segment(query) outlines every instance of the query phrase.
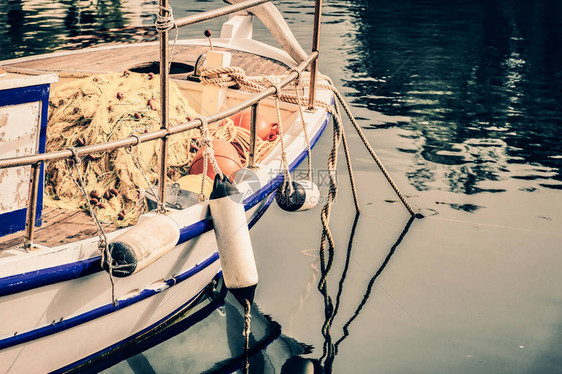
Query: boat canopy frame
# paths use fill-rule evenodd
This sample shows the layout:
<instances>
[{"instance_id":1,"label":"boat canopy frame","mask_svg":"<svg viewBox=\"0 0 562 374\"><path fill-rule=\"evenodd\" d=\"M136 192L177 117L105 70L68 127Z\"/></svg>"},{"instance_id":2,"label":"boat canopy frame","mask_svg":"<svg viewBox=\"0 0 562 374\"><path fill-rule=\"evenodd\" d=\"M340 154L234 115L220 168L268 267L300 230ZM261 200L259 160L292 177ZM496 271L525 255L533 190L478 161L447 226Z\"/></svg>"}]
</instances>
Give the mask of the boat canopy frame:
<instances>
[{"instance_id":1,"label":"boat canopy frame","mask_svg":"<svg viewBox=\"0 0 562 374\"><path fill-rule=\"evenodd\" d=\"M248 165L251 169L255 166L256 124L257 105L263 100L278 93L279 89L283 88L301 76L302 72L310 66L309 97L308 110L314 110L315 101L319 53L319 38L321 19L322 0L315 0L314 21L312 43L312 52L296 67L290 70L289 74L282 79L278 85L273 85L237 105L210 116L203 116L181 124L169 126L169 101L168 97L169 79L169 30L174 27L182 27L209 20L251 8L272 1L270 0L248 0L239 3L215 9L195 15L184 17L175 21L170 28L158 29L159 33L160 54L161 126L159 130L127 137L122 139L75 148L73 147L58 151L4 159L0 159L0 169L24 166L31 166L31 173L25 231L23 248L27 251L32 248L33 244L38 187L40 175L39 171L42 163L66 159L73 159L92 154L137 145L145 142L161 139L162 143L159 182L159 199L162 209L166 198L167 140L169 136L202 127L206 123L213 123L219 121L251 107L250 145ZM169 0L159 0L159 19L167 19L172 15L169 7Z\"/></svg>"}]
</instances>

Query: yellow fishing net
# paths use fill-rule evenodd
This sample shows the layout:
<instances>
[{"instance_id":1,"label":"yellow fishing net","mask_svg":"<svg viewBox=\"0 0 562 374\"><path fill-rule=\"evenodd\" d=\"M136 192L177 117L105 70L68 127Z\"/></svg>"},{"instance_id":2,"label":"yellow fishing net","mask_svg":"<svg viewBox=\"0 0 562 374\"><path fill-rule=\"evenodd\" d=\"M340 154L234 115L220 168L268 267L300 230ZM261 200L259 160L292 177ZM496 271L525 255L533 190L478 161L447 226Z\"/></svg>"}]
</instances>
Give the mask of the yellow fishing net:
<instances>
[{"instance_id":1,"label":"yellow fishing net","mask_svg":"<svg viewBox=\"0 0 562 374\"><path fill-rule=\"evenodd\" d=\"M94 75L54 86L51 92L47 133L47 152L101 143L124 138L131 135L154 131L160 128L160 84L158 76L126 72ZM157 181L159 168L160 140L155 140L127 149L121 148L113 151L90 155L83 159L79 166L86 183L86 189L99 219L103 222L115 222L122 226L133 224L144 208L141 191L148 186L142 173L135 164L133 157L137 158L151 184ZM45 177L45 205L74 210L87 209L87 202L75 183L77 177L65 161L46 162ZM188 173L192 161L198 149L197 140L201 135L199 128L170 136L168 144L168 177L173 181ZM243 165L248 158L249 131L236 126L229 119L208 126L213 137L231 142L238 149ZM169 90L170 126L176 125L198 116L176 84L171 80ZM256 145L258 162L272 150L276 143L258 140Z\"/></svg>"}]
</instances>

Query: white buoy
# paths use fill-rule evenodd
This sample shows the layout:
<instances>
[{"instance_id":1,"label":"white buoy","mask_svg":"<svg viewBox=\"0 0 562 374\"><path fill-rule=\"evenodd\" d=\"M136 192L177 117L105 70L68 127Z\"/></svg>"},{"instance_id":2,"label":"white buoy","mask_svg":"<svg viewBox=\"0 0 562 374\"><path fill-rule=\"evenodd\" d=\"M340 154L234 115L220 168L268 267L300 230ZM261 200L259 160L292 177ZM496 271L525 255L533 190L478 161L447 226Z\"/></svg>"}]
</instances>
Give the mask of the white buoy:
<instances>
[{"instance_id":1,"label":"white buoy","mask_svg":"<svg viewBox=\"0 0 562 374\"><path fill-rule=\"evenodd\" d=\"M214 228L225 285L229 290L243 306L253 302L255 291L258 281L258 274L255 261L243 202L238 189L226 178L221 179L221 175L216 175L213 190L210 196L209 204L214 224Z\"/></svg>"},{"instance_id":2,"label":"white buoy","mask_svg":"<svg viewBox=\"0 0 562 374\"><path fill-rule=\"evenodd\" d=\"M293 192L291 195L288 187L286 187L284 193L281 185L278 189L275 197L278 205L283 210L291 212L308 210L314 208L319 203L320 197L320 193L318 188L315 183L309 180L292 180Z\"/></svg>"},{"instance_id":3,"label":"white buoy","mask_svg":"<svg viewBox=\"0 0 562 374\"><path fill-rule=\"evenodd\" d=\"M150 213L140 218L138 223L133 227L117 237L109 243L109 251L112 261L112 274L117 277L125 277L138 272L147 267L175 247L179 239L180 231L176 222L171 218L162 214ZM105 270L109 271L107 261L103 265Z\"/></svg>"}]
</instances>

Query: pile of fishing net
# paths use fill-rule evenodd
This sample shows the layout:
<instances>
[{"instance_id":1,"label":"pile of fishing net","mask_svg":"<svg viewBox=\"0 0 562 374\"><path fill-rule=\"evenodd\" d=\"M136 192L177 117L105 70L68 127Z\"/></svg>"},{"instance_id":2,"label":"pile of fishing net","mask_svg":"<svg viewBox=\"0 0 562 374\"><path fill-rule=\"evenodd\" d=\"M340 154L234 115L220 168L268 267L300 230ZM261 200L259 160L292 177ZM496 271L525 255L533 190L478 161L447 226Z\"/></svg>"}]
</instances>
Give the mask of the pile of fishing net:
<instances>
[{"instance_id":1,"label":"pile of fishing net","mask_svg":"<svg viewBox=\"0 0 562 374\"><path fill-rule=\"evenodd\" d=\"M102 143L160 129L160 84L158 76L125 72L94 75L53 86L50 98L46 151L51 152L68 148ZM131 147L90 155L82 159L78 166L84 178L89 199L95 204L94 210L99 219L104 223L114 222L122 226L135 223L139 214L145 209L143 191L148 188L146 178L153 186L158 180L161 142L157 140ZM46 163L45 175L46 205L73 210L88 210L86 198L75 183L79 176L67 160ZM170 136L168 143L168 182L174 181L186 174L199 147L197 140L202 135L199 128ZM242 164L247 160L249 144L249 130L234 126L230 118L208 126L212 137L231 142L239 152ZM171 80L169 91L169 121L171 126L186 122L198 116L178 86ZM257 139L257 160L266 156L275 144ZM136 165L142 166L142 172Z\"/></svg>"}]
</instances>

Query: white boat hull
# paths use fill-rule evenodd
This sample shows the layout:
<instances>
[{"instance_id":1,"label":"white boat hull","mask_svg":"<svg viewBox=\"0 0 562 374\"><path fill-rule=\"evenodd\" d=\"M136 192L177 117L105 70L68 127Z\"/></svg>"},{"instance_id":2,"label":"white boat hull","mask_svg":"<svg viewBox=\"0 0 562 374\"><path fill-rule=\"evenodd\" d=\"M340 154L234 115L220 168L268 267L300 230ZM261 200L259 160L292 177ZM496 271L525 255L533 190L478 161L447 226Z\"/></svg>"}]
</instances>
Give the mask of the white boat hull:
<instances>
[{"instance_id":1,"label":"white boat hull","mask_svg":"<svg viewBox=\"0 0 562 374\"><path fill-rule=\"evenodd\" d=\"M216 248L213 232L208 232L195 239L176 247L166 256L136 277L116 279L117 308L113 306L108 274L100 272L75 280L58 283L12 295L3 298L0 317L4 321L35 322L37 337L43 332L46 336L2 350L0 354L0 366L10 373L50 372L102 350L165 319L197 296L220 270L218 256L210 248ZM190 272L195 273L179 283L156 281L161 275L175 273L178 277ZM197 259L207 259L208 265L195 272ZM143 289L134 288L127 292L123 291L133 285L146 283ZM12 326L2 323L3 337ZM179 263L183 263L182 269L177 269ZM127 300L136 301L127 306ZM75 322L80 324L72 327Z\"/></svg>"},{"instance_id":2,"label":"white boat hull","mask_svg":"<svg viewBox=\"0 0 562 374\"><path fill-rule=\"evenodd\" d=\"M13 373L48 372L70 368L86 358L102 354L110 347L121 343L142 332L163 322L180 310L184 310L220 272L220 263L207 202L171 214L180 228L180 244L145 269L126 278L115 278L115 296L117 303L113 305L110 280L107 272L101 270L97 237L53 248L44 248L26 254L17 249L4 251L0 258L0 372ZM239 188L251 192L244 201L251 227L272 201L272 195L282 180L280 151L269 155L256 173L260 183L260 189L242 183ZM306 145L300 121L294 111L285 130L285 143L291 170L296 168L306 156ZM330 117L324 109L304 113L312 146L317 142ZM328 102L332 101L332 92L320 90L317 98ZM108 235L109 240L120 234L120 230Z\"/></svg>"}]
</instances>

